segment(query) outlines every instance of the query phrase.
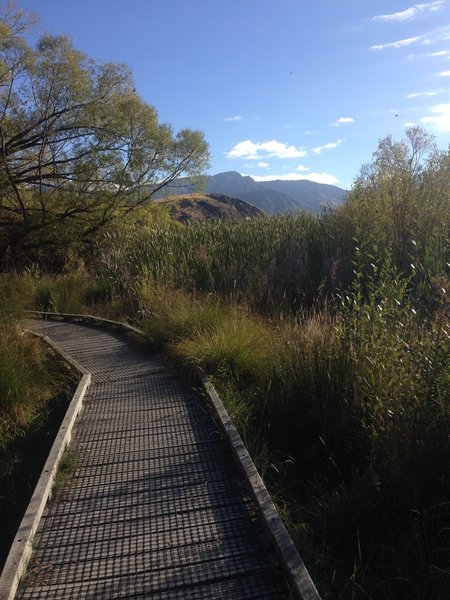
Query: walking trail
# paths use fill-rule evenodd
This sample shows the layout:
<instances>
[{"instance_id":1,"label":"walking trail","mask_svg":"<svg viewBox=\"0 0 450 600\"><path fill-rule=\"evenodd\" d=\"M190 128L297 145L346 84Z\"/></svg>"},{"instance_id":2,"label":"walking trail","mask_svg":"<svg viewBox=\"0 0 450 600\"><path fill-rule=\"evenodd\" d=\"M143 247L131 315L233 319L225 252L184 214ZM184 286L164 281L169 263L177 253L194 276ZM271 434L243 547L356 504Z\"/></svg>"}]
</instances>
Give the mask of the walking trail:
<instances>
[{"instance_id":1,"label":"walking trail","mask_svg":"<svg viewBox=\"0 0 450 600\"><path fill-rule=\"evenodd\" d=\"M85 398L83 411L77 419L70 448L75 465L68 479L46 507L35 538L33 555L16 597L22 599L72 598L83 599L148 598L165 600L190 599L272 599L293 597L283 570L267 537L251 492L205 402L177 373L153 355L134 349L123 331L65 322L32 321L32 329L45 335L92 374L92 381Z\"/></svg>"}]
</instances>

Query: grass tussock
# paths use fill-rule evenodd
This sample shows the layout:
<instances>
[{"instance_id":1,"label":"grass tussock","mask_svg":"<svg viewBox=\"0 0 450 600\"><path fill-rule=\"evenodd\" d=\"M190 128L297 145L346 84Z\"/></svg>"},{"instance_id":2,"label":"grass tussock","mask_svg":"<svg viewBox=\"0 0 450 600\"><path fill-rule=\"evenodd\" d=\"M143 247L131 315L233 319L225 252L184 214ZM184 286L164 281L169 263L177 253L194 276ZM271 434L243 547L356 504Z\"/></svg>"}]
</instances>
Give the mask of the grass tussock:
<instances>
[{"instance_id":1,"label":"grass tussock","mask_svg":"<svg viewBox=\"0 0 450 600\"><path fill-rule=\"evenodd\" d=\"M58 276L18 278L17 286L0 286L0 294L16 307L24 305L67 312L91 312L110 317L127 316L145 330L150 342L187 366L199 365L211 376L262 473L279 500L291 532L325 600L369 598L373 600L446 599L449 586L450 448L450 249L449 154L437 150L423 132L412 127L405 141L382 140L371 164L363 167L344 206L315 216L307 214L182 225L158 218L141 227L138 220L93 240L94 259L86 269L74 256L66 256L67 265ZM4 412L21 423L21 392L8 398L3 391ZM18 355L36 350L22 348L11 327L5 338ZM4 369L14 381L22 378L11 364Z\"/></svg>"},{"instance_id":2,"label":"grass tussock","mask_svg":"<svg viewBox=\"0 0 450 600\"><path fill-rule=\"evenodd\" d=\"M222 322L206 330L201 328L195 329L192 334L171 345L172 350L187 361L195 363L208 372L225 378L231 376L238 386L249 381L256 381L261 385L266 385L270 382L272 370L272 358L274 350L274 345L270 330L261 321L239 309L227 307L224 311Z\"/></svg>"},{"instance_id":3,"label":"grass tussock","mask_svg":"<svg viewBox=\"0 0 450 600\"><path fill-rule=\"evenodd\" d=\"M70 448L66 447L58 465L52 488L52 496L54 496L61 493L66 486L77 467L79 460L79 454Z\"/></svg>"},{"instance_id":4,"label":"grass tussock","mask_svg":"<svg viewBox=\"0 0 450 600\"><path fill-rule=\"evenodd\" d=\"M10 439L35 419L47 392L42 393L42 386L46 387L47 379L40 377L44 370L45 357L37 342L23 335L19 323L19 319L23 319L25 310L31 306L33 295L33 279L28 276L17 278L7 274L0 274L0 448L4 448Z\"/></svg>"},{"instance_id":5,"label":"grass tussock","mask_svg":"<svg viewBox=\"0 0 450 600\"><path fill-rule=\"evenodd\" d=\"M449 323L444 308L431 319L420 314L411 303L406 280L393 269L386 269L373 284L373 289L363 300L358 281L339 301L339 310L322 310L279 320L265 320L250 311L198 295L159 290L145 329L171 354L188 365L200 365L213 379L231 415L268 482L282 502L293 535L325 598L355 597L374 589L371 597L407 598L411 586L418 593L439 595L444 588L445 564L441 551L448 513L448 468L450 420Z\"/></svg>"},{"instance_id":6,"label":"grass tussock","mask_svg":"<svg viewBox=\"0 0 450 600\"><path fill-rule=\"evenodd\" d=\"M65 411L74 380L73 375L45 347L40 341L22 332L27 309L32 308L36 281L34 274L28 273L20 277L0 273L0 527L2 534L0 541L0 568L22 517L51 446L52 441Z\"/></svg>"},{"instance_id":7,"label":"grass tussock","mask_svg":"<svg viewBox=\"0 0 450 600\"><path fill-rule=\"evenodd\" d=\"M291 382L288 394L275 397L270 417L272 425L272 448L283 449L292 459L281 484L288 486L284 495L293 514L293 534L312 568L326 598L359 598L363 593L373 598L444 597L448 578L445 554L449 542L444 539L449 513L448 492L450 414L449 361L449 324L442 314L430 323L419 316L398 293L398 280L385 290L395 293L358 306L351 297L339 316L308 319L296 327L282 363L286 366L285 377Z\"/></svg>"},{"instance_id":8,"label":"grass tussock","mask_svg":"<svg viewBox=\"0 0 450 600\"><path fill-rule=\"evenodd\" d=\"M28 422L33 419L35 413L42 401L40 390L46 379L36 380L36 373L42 373L45 361L44 355L41 351L38 342L24 338L18 328L13 326L7 327L3 325L0 347L0 444L3 445L12 431L25 427Z\"/></svg>"},{"instance_id":9,"label":"grass tussock","mask_svg":"<svg viewBox=\"0 0 450 600\"><path fill-rule=\"evenodd\" d=\"M100 314L109 318L121 318L126 314L134 311L126 299L118 298L113 282L103 277L91 277L84 268L80 267L77 271L56 276L42 275L36 275L34 283L32 301L33 307L37 310L48 312L56 312L72 314Z\"/></svg>"},{"instance_id":10,"label":"grass tussock","mask_svg":"<svg viewBox=\"0 0 450 600\"><path fill-rule=\"evenodd\" d=\"M226 317L217 299L210 297L200 298L193 294L188 294L170 287L166 288L153 288L145 283L140 286L138 293L139 314L143 320L142 326L152 344L157 348L191 336L198 331L209 332L214 330L223 323Z\"/></svg>"}]
</instances>

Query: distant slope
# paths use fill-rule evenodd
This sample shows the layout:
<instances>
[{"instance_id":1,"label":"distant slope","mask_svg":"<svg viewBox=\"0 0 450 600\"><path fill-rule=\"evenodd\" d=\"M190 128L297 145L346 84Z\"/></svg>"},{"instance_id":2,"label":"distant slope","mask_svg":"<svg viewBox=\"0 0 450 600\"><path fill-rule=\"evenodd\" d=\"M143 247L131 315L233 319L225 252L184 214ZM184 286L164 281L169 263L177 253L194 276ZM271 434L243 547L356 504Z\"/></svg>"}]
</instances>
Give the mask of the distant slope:
<instances>
[{"instance_id":1,"label":"distant slope","mask_svg":"<svg viewBox=\"0 0 450 600\"><path fill-rule=\"evenodd\" d=\"M155 202L163 205L168 208L171 217L181 222L196 221L201 221L215 219L237 220L243 218L259 216L265 214L262 210L252 205L241 199L221 194L196 194L184 193L155 200Z\"/></svg>"},{"instance_id":2,"label":"distant slope","mask_svg":"<svg viewBox=\"0 0 450 600\"><path fill-rule=\"evenodd\" d=\"M336 186L321 184L305 180L292 181L276 180L265 182L257 182L248 176L242 176L237 172L231 171L205 177L205 191L209 194L221 194L242 199L270 213L296 212L300 210L306 210L317 214L324 206L335 206L343 202L347 195L347 191ZM188 193L193 191L188 179L178 179L175 185L173 193Z\"/></svg>"},{"instance_id":3,"label":"distant slope","mask_svg":"<svg viewBox=\"0 0 450 600\"><path fill-rule=\"evenodd\" d=\"M306 180L288 181L278 180L267 182L260 182L257 185L266 190L272 190L286 195L290 197L301 206L313 212L319 212L324 206L336 206L344 202L347 196L347 191L336 186L318 183Z\"/></svg>"}]
</instances>

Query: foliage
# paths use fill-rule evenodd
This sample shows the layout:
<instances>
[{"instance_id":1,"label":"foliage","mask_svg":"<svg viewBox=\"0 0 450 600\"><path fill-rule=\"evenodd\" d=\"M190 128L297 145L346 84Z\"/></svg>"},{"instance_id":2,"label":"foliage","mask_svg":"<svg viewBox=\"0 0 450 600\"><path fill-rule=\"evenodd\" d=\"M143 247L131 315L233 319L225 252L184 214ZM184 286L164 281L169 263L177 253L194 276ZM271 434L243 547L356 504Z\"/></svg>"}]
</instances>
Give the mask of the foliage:
<instances>
[{"instance_id":1,"label":"foliage","mask_svg":"<svg viewBox=\"0 0 450 600\"><path fill-rule=\"evenodd\" d=\"M284 500L292 532L325 598L444 598L448 553L450 388L450 247L449 152L437 151L432 138L417 127L407 131L406 141L381 140L371 163L364 166L345 205L315 217L308 214L186 225L170 222L166 211L145 206L152 193L185 171L197 173L204 164L207 151L200 133L185 131L175 137L168 126L158 124L155 112L137 97L125 67L97 64L75 50L66 38L44 36L33 50L22 40L23 17L11 16L1 24L3 58L0 64L0 96L2 100L0 188L0 226L5 232L4 263L21 263L21 256L48 264L61 275L38 277L36 271L17 278L5 274L0 280L0 386L1 442L39 414L42 390L51 374L37 345L20 336L8 320L12 310L34 305L52 311L117 314L118 310L141 323L151 343L189 367L198 364L212 376L267 480ZM80 240L90 245L90 261L80 261ZM45 250L57 240L66 247L59 254Z\"/></svg>"},{"instance_id":2,"label":"foliage","mask_svg":"<svg viewBox=\"0 0 450 600\"><path fill-rule=\"evenodd\" d=\"M445 562L440 547L446 543L444 529L448 511L448 483L445 475L449 468L450 390L450 325L444 308L426 319L412 306L407 280L389 265L367 277L361 263L351 290L342 295L338 314L325 311L267 322L251 312L214 302L214 312L210 311L212 299L198 295L189 297L177 290L175 302L167 289L167 315L161 320L157 309L148 313L144 326L156 340L158 328L171 356L203 367L213 378L234 419L270 485L276 486L290 514L291 530L325 598L356 598L363 592L374 598L445 597ZM206 324L196 317L208 313Z\"/></svg>"},{"instance_id":3,"label":"foliage","mask_svg":"<svg viewBox=\"0 0 450 600\"><path fill-rule=\"evenodd\" d=\"M87 241L100 229L111 221L147 203L154 194L180 175L199 175L207 163L208 151L201 133L187 129L174 134L170 126L159 123L156 111L137 96L130 73L124 65L99 64L73 48L71 41L65 36L42 35L34 49L27 44L22 36L25 26L23 13L10 11L0 22L0 227L2 233L2 253L8 252L5 258L17 265L19 258L16 252L25 253L28 260L33 249L44 246Z\"/></svg>"},{"instance_id":4,"label":"foliage","mask_svg":"<svg viewBox=\"0 0 450 600\"><path fill-rule=\"evenodd\" d=\"M4 273L0 274L0 526L2 534L0 541L0 568L7 554L51 446L52 441L67 406L68 391L73 381L72 375L35 339L23 334L24 311L33 306L33 297L37 273L29 272L20 277Z\"/></svg>"},{"instance_id":5,"label":"foliage","mask_svg":"<svg viewBox=\"0 0 450 600\"><path fill-rule=\"evenodd\" d=\"M408 129L406 141L394 142L390 136L380 141L371 164L363 166L346 203L342 208L343 218L353 225L354 235L372 245L371 254L378 256L383 252L390 257L395 265L408 275L419 265L422 270L419 279L424 285L437 275L444 272L449 259L450 219L450 194L449 180L450 152L437 151L433 138L419 127Z\"/></svg>"},{"instance_id":6,"label":"foliage","mask_svg":"<svg viewBox=\"0 0 450 600\"><path fill-rule=\"evenodd\" d=\"M196 331L208 332L213 331L222 324L226 317L223 309L217 300L210 298L204 298L200 299L169 287L165 288L152 288L146 280L139 288L139 298L140 314L144 321L143 327L152 345L158 348L170 343L175 343L180 340L194 335Z\"/></svg>"},{"instance_id":7,"label":"foliage","mask_svg":"<svg viewBox=\"0 0 450 600\"><path fill-rule=\"evenodd\" d=\"M60 459L53 483L52 490L52 497L61 493L66 486L77 467L79 460L79 453L69 447L66 447Z\"/></svg>"},{"instance_id":8,"label":"foliage","mask_svg":"<svg viewBox=\"0 0 450 600\"><path fill-rule=\"evenodd\" d=\"M57 385L55 377L58 369L53 368L37 342L21 334L19 323L23 316L22 310L32 307L34 281L31 274L19 278L6 274L0 274L0 449L4 448L10 439L24 430L36 419Z\"/></svg>"},{"instance_id":9,"label":"foliage","mask_svg":"<svg viewBox=\"0 0 450 600\"><path fill-rule=\"evenodd\" d=\"M178 356L184 357L188 362L194 362L209 372L224 378L232 378L236 386L246 386L249 381L269 384L272 371L273 339L267 327L254 316L236 308L223 309L224 314L220 322L207 329L197 327L192 334L181 339L171 346Z\"/></svg>"},{"instance_id":10,"label":"foliage","mask_svg":"<svg viewBox=\"0 0 450 600\"><path fill-rule=\"evenodd\" d=\"M331 218L326 214L319 220L304 212L298 215L255 219L236 222L219 221L182 226L178 223L157 223L142 236L139 230L119 232L103 245L100 273L115 283L117 289L128 294L139 287L141 279L156 287L169 283L174 287L205 293L215 293L230 299L241 300L266 311L297 310L303 304L311 304L337 284L336 279L329 269L337 253L334 235L328 235Z\"/></svg>"}]
</instances>

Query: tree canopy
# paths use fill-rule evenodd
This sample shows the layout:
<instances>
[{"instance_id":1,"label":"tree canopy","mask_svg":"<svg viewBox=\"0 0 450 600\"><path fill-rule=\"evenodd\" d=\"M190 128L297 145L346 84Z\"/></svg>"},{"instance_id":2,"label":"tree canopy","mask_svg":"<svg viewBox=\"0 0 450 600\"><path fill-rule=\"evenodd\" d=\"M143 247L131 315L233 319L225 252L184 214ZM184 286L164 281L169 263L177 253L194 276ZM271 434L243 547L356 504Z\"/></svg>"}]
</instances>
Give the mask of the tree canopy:
<instances>
[{"instance_id":1,"label":"tree canopy","mask_svg":"<svg viewBox=\"0 0 450 600\"><path fill-rule=\"evenodd\" d=\"M159 123L156 110L141 99L136 92L130 71L125 65L96 62L74 48L70 39L63 35L43 35L32 48L22 36L28 25L23 12L11 8L0 22L0 231L2 235L0 250L22 248L55 243L64 232L75 231L79 239L86 239L112 220L149 202L154 195L179 176L199 176L208 164L208 147L201 132L185 128L176 134L169 125Z\"/></svg>"},{"instance_id":2,"label":"tree canopy","mask_svg":"<svg viewBox=\"0 0 450 600\"><path fill-rule=\"evenodd\" d=\"M434 137L418 126L408 129L404 140L394 141L390 135L380 141L371 163L363 166L359 175L355 181L347 202L343 209L360 231L360 235L370 244L370 237L381 242L399 268L407 272L415 269L417 264L429 264L438 274L446 265L439 264L433 265L433 255L440 256L442 261L447 254L441 250L448 245L450 229L450 151L441 151L437 149Z\"/></svg>"}]
</instances>

